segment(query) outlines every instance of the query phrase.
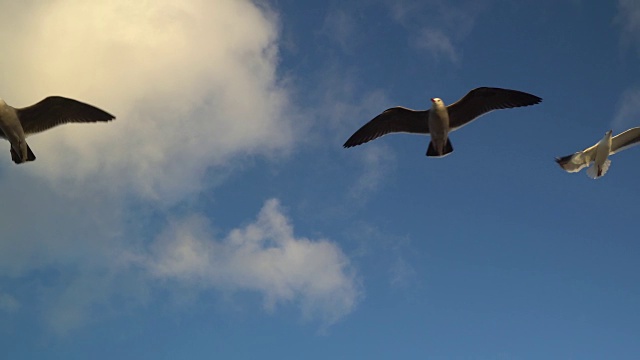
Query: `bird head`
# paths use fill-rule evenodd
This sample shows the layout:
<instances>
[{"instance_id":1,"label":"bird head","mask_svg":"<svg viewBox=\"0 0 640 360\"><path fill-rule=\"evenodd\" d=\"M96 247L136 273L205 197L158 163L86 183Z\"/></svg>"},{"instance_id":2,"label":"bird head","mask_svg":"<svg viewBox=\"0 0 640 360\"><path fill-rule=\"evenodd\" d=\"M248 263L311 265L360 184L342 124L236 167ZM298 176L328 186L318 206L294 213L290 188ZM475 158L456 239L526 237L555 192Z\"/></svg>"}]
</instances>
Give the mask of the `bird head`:
<instances>
[{"instance_id":1,"label":"bird head","mask_svg":"<svg viewBox=\"0 0 640 360\"><path fill-rule=\"evenodd\" d=\"M435 107L439 106L443 106L443 103L441 99L439 98L431 98L432 106Z\"/></svg>"}]
</instances>

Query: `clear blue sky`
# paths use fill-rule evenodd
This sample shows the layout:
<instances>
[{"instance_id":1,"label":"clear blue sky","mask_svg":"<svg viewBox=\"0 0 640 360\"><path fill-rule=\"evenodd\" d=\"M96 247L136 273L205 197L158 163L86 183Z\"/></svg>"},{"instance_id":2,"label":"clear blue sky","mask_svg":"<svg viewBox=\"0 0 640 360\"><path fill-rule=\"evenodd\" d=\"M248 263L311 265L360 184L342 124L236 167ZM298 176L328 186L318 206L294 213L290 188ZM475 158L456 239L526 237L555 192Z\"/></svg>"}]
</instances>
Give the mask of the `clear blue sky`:
<instances>
[{"instance_id":1,"label":"clear blue sky","mask_svg":"<svg viewBox=\"0 0 640 360\"><path fill-rule=\"evenodd\" d=\"M615 134L640 124L640 3L636 1L377 0L363 1L228 0L138 3L55 0L44 2L0 1L0 97L19 108L55 94L87 101L118 116L107 125L66 125L28 139L37 161L18 166L11 162L8 141L0 159L0 359L640 359L640 251L637 210L640 147L614 155L608 175L598 180L560 170L553 159L591 146L611 128ZM434 96L450 104L480 85L526 91L544 98L539 106L493 112L451 135L455 153L441 159L424 157L429 138L397 133L349 150L341 145L359 127L390 106L426 109Z\"/></svg>"}]
</instances>

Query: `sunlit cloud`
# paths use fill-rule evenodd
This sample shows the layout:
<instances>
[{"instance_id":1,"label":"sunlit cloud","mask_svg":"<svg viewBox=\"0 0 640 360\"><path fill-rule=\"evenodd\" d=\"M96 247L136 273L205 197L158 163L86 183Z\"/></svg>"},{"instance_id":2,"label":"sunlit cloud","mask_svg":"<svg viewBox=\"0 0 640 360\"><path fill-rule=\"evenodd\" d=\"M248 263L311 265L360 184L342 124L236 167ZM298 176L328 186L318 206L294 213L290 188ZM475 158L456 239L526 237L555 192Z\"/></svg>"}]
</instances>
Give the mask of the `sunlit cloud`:
<instances>
[{"instance_id":1,"label":"sunlit cloud","mask_svg":"<svg viewBox=\"0 0 640 360\"><path fill-rule=\"evenodd\" d=\"M214 2L200 1L176 2L165 0L149 3L133 3L122 0L106 2L86 2L75 0L59 0L30 5L29 15L17 22L0 24L1 40L16 50L3 54L3 80L0 91L7 102L18 107L29 105L46 96L56 94L76 98L98 106L116 115L117 121L108 124L64 126L29 139L38 159L28 170L64 188L69 179L90 181L111 188L117 187L138 193L148 198L169 201L201 189L206 170L213 167L228 166L234 157L255 154L287 153L293 142L293 116L284 116L290 108L287 91L276 76L278 27L273 15L247 1L223 0Z\"/></svg>"},{"instance_id":2,"label":"sunlit cloud","mask_svg":"<svg viewBox=\"0 0 640 360\"><path fill-rule=\"evenodd\" d=\"M220 238L209 228L216 223L188 205L235 169L242 169L245 158L285 159L293 148L299 120L286 83L278 74L278 18L266 8L245 0L126 2L84 2L76 0L9 3L4 10L17 15L0 24L0 46L15 49L0 57L0 95L16 108L29 105L49 95L63 95L93 104L117 116L110 124L65 125L28 139L38 160L18 167L11 162L7 142L5 157L0 159L0 185L5 205L0 212L0 278L32 279L39 273L55 274L42 285L33 285L14 297L0 292L0 307L6 311L34 306L28 313L39 314L48 330L64 335L124 306L144 306L153 291L180 292L186 284L196 294L201 288L256 292L264 295L264 307L270 311L289 304L299 306L304 317L330 325L355 309L360 292L350 261L336 243L325 239L313 240L293 235L293 227L276 200L269 201L253 224L239 228ZM29 290L43 301L22 302Z\"/></svg>"}]
</instances>

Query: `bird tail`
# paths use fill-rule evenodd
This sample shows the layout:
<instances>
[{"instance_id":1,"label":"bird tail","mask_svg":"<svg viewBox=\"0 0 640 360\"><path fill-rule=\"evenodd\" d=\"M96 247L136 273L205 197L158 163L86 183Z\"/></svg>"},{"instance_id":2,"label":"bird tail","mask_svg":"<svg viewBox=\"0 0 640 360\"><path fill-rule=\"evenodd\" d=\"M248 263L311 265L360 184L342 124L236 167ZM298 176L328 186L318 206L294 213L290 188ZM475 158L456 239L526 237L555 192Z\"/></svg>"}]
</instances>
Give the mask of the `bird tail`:
<instances>
[{"instance_id":1,"label":"bird tail","mask_svg":"<svg viewBox=\"0 0 640 360\"><path fill-rule=\"evenodd\" d=\"M443 153L439 154L436 150L435 145L434 147L433 141L430 142L427 151L426 156L431 157L442 157L452 152L453 152L453 148L451 142L449 138L448 137L445 146L443 150Z\"/></svg>"},{"instance_id":2,"label":"bird tail","mask_svg":"<svg viewBox=\"0 0 640 360\"><path fill-rule=\"evenodd\" d=\"M605 175L609 168L611 162L610 159L606 159L602 166L599 168L596 164L592 165L588 170L587 168L587 174L590 178L595 179L596 179Z\"/></svg>"},{"instance_id":3,"label":"bird tail","mask_svg":"<svg viewBox=\"0 0 640 360\"><path fill-rule=\"evenodd\" d=\"M28 145L27 146L27 158L26 160L22 160L21 158L15 150L11 146L11 156L14 163L19 164L24 162L31 161L35 160L36 158L34 154Z\"/></svg>"}]
</instances>

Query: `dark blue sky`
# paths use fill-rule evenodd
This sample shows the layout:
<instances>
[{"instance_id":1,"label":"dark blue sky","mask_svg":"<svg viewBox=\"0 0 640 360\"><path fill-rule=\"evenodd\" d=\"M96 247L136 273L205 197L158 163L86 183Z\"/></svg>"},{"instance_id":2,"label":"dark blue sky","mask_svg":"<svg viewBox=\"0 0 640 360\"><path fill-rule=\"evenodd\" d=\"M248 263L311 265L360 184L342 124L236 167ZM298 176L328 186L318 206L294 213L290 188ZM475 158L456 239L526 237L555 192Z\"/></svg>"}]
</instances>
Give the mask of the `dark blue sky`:
<instances>
[{"instance_id":1,"label":"dark blue sky","mask_svg":"<svg viewBox=\"0 0 640 360\"><path fill-rule=\"evenodd\" d=\"M208 358L403 359L639 359L640 247L637 242L638 148L614 155L608 175L596 180L563 171L553 160L595 144L611 128L615 134L640 124L640 3L622 0L609 2L567 1L269 1L221 0L210 3L184 2L89 4L73 0L58 0L43 4L5 4L15 16L0 21L0 45L21 50L0 59L0 95L14 107L28 106L46 95L61 94L94 103L118 116L114 124L61 127L28 140L38 159L28 165L14 166L7 151L0 164L3 203L0 244L0 348L8 359L145 359ZM449 135L456 151L443 159L424 157L429 138L404 134L390 135L348 150L341 145L358 128L390 106L427 109L433 96L451 104L479 85L526 91L544 98L541 105L493 112Z\"/></svg>"}]
</instances>

